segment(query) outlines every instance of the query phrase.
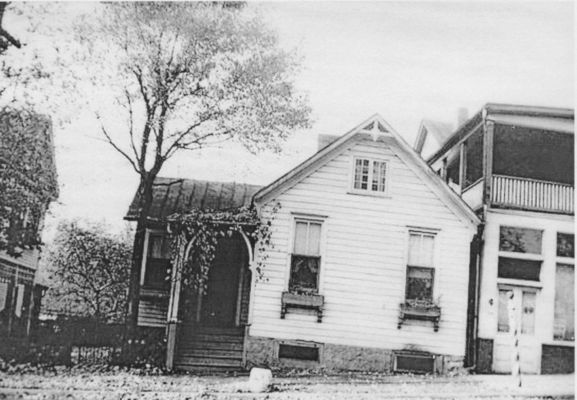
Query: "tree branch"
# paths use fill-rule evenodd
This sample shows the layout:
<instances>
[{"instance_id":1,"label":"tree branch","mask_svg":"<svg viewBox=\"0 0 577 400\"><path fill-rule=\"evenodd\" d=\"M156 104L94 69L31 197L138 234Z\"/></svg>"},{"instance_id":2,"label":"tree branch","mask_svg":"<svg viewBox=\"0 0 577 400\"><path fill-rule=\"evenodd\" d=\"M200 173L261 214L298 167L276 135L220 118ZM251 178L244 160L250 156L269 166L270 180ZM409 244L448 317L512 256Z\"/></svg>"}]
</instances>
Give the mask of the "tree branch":
<instances>
[{"instance_id":1,"label":"tree branch","mask_svg":"<svg viewBox=\"0 0 577 400\"><path fill-rule=\"evenodd\" d=\"M132 148L137 163L140 164L140 158L138 154L134 140L134 131L133 114L133 110L132 103L129 92L125 89L125 94L127 101L128 105L129 117L129 131L131 148Z\"/></svg>"},{"instance_id":2,"label":"tree branch","mask_svg":"<svg viewBox=\"0 0 577 400\"><path fill-rule=\"evenodd\" d=\"M101 126L101 130L110 145L112 145L114 149L127 159L130 164L137 173L140 174L140 172L136 164L135 163L126 152L119 147L111 138L106 129L100 117L97 112L96 116Z\"/></svg>"},{"instance_id":3,"label":"tree branch","mask_svg":"<svg viewBox=\"0 0 577 400\"><path fill-rule=\"evenodd\" d=\"M9 43L18 48L21 48L21 43L14 37L2 27L3 19L5 10L8 4L7 2L0 2L0 36L4 37Z\"/></svg>"}]
</instances>

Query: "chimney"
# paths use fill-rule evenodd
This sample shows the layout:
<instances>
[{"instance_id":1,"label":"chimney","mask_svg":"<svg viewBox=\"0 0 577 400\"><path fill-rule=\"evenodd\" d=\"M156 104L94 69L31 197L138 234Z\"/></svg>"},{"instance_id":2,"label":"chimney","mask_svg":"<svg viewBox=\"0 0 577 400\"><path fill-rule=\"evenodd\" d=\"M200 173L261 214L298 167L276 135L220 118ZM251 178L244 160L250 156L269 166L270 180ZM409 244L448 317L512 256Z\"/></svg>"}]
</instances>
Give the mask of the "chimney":
<instances>
[{"instance_id":1,"label":"chimney","mask_svg":"<svg viewBox=\"0 0 577 400\"><path fill-rule=\"evenodd\" d=\"M335 135L318 134L318 146L317 151L321 150L322 149L337 140L341 136Z\"/></svg>"},{"instance_id":2,"label":"chimney","mask_svg":"<svg viewBox=\"0 0 577 400\"><path fill-rule=\"evenodd\" d=\"M457 128L461 127L469 118L468 113L468 109L464 107L460 107L457 111Z\"/></svg>"}]
</instances>

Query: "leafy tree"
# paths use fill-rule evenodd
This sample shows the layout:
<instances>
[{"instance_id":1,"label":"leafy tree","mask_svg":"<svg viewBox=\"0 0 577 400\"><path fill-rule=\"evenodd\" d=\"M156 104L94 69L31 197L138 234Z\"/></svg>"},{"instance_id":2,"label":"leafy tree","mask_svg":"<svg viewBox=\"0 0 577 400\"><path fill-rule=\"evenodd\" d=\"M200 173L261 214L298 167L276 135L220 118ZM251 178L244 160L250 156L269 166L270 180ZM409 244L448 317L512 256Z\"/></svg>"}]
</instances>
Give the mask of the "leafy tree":
<instances>
[{"instance_id":1,"label":"leafy tree","mask_svg":"<svg viewBox=\"0 0 577 400\"><path fill-rule=\"evenodd\" d=\"M115 108L107 112L97 111L103 136L118 153L122 155L139 176L140 212L134 246L137 250L143 247L143 234L151 204L154 181L165 163L179 151L196 150L230 141L238 142L252 152L267 149L280 150L280 144L293 130L308 127L310 111L305 97L297 94L292 80L298 65L294 54L280 49L275 33L266 27L262 19L247 7L230 3L170 2L105 3L100 11L82 20L77 31L83 51L78 59L85 62L88 80L92 82L85 97L96 102L109 93L115 93ZM136 328L141 254L135 250L131 270L130 328ZM125 124L113 124L105 120L118 118L123 111Z\"/></svg>"},{"instance_id":2,"label":"leafy tree","mask_svg":"<svg viewBox=\"0 0 577 400\"><path fill-rule=\"evenodd\" d=\"M76 221L66 221L59 224L54 242L49 251L49 265L52 275L52 284L44 300L45 306L52 311L70 314L93 317L100 320L113 321L120 321L124 318L127 295L131 255L131 245L128 235L114 235L107 233L103 225L82 226Z\"/></svg>"},{"instance_id":3,"label":"leafy tree","mask_svg":"<svg viewBox=\"0 0 577 400\"><path fill-rule=\"evenodd\" d=\"M58 195L58 189L53 154L52 131L51 123L48 118L29 111L5 107L0 109L0 250L4 250L13 256L18 256L23 249L40 245L39 231L45 213L50 202L56 199Z\"/></svg>"}]
</instances>

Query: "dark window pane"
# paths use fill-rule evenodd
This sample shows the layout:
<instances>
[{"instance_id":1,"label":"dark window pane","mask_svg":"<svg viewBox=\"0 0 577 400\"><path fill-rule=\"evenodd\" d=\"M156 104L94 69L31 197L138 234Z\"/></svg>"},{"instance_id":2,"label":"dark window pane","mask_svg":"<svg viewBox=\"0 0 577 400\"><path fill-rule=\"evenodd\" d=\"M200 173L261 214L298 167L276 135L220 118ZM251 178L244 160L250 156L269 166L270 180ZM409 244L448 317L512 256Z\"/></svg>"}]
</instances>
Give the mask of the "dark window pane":
<instances>
[{"instance_id":1,"label":"dark window pane","mask_svg":"<svg viewBox=\"0 0 577 400\"><path fill-rule=\"evenodd\" d=\"M574 307L575 303L574 292L574 266L563 264L557 264L556 273L555 301L554 320L554 339L559 340L574 340Z\"/></svg>"},{"instance_id":2,"label":"dark window pane","mask_svg":"<svg viewBox=\"0 0 577 400\"><path fill-rule=\"evenodd\" d=\"M287 344L280 344L278 358L285 358L302 360L315 361L319 361L319 350L317 347L309 346L289 345Z\"/></svg>"},{"instance_id":3,"label":"dark window pane","mask_svg":"<svg viewBox=\"0 0 577 400\"><path fill-rule=\"evenodd\" d=\"M291 264L291 272L289 286L289 291L293 293L318 293L318 278L320 257L312 257L297 255L292 255Z\"/></svg>"},{"instance_id":4,"label":"dark window pane","mask_svg":"<svg viewBox=\"0 0 577 400\"><path fill-rule=\"evenodd\" d=\"M521 228L502 226L500 229L500 242L499 249L503 251L538 254L541 254L542 242L542 231L533 229Z\"/></svg>"},{"instance_id":5,"label":"dark window pane","mask_svg":"<svg viewBox=\"0 0 577 400\"><path fill-rule=\"evenodd\" d=\"M447 181L450 185L452 183L458 185L460 181L459 182L460 174L460 155L459 155L447 164L447 170L446 175Z\"/></svg>"},{"instance_id":6,"label":"dark window pane","mask_svg":"<svg viewBox=\"0 0 577 400\"><path fill-rule=\"evenodd\" d=\"M433 289L434 269L430 268L415 267L409 266L407 270L407 279L406 300L423 300L432 301L433 293Z\"/></svg>"},{"instance_id":7,"label":"dark window pane","mask_svg":"<svg viewBox=\"0 0 577 400\"><path fill-rule=\"evenodd\" d=\"M434 373L434 357L431 355L403 354L396 354L396 371L406 371L416 373Z\"/></svg>"},{"instance_id":8,"label":"dark window pane","mask_svg":"<svg viewBox=\"0 0 577 400\"><path fill-rule=\"evenodd\" d=\"M536 281L540 281L540 275L541 261L527 260L518 259L502 257L499 257L498 274L499 278L515 279Z\"/></svg>"},{"instance_id":9,"label":"dark window pane","mask_svg":"<svg viewBox=\"0 0 577 400\"><path fill-rule=\"evenodd\" d=\"M466 187L472 184L482 177L483 165L483 133L482 129L479 129L466 140L466 168L465 187Z\"/></svg>"},{"instance_id":10,"label":"dark window pane","mask_svg":"<svg viewBox=\"0 0 577 400\"><path fill-rule=\"evenodd\" d=\"M148 257L162 259L170 259L170 241L168 237L164 234L150 234L149 238L148 251Z\"/></svg>"},{"instance_id":11,"label":"dark window pane","mask_svg":"<svg viewBox=\"0 0 577 400\"><path fill-rule=\"evenodd\" d=\"M161 289L165 289L169 287L170 265L170 260L160 259L148 259L147 262L145 274L144 285L148 287L156 288Z\"/></svg>"},{"instance_id":12,"label":"dark window pane","mask_svg":"<svg viewBox=\"0 0 577 400\"><path fill-rule=\"evenodd\" d=\"M574 258L574 235L572 234L557 233L557 256L565 257L569 257Z\"/></svg>"}]
</instances>

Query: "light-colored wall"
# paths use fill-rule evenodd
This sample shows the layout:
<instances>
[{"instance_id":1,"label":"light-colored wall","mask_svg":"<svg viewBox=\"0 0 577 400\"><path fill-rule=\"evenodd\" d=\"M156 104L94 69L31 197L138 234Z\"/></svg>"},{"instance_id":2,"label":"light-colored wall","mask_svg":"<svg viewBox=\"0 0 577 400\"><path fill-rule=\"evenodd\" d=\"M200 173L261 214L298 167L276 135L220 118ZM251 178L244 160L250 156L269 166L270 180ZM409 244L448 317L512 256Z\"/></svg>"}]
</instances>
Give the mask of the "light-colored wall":
<instances>
[{"instance_id":1,"label":"light-colored wall","mask_svg":"<svg viewBox=\"0 0 577 400\"><path fill-rule=\"evenodd\" d=\"M264 273L266 280L257 282L252 295L250 335L283 339L296 339L355 346L400 349L411 345L436 353L463 356L465 349L469 248L475 228L459 219L429 187L422 170L403 160L393 150L378 142L366 141L353 146L271 201L263 209L264 216L277 200L282 208L274 215L272 240L275 248L269 250ZM321 248L320 294L326 296L323 323L316 323L316 317L290 310L284 320L280 319L281 295L288 287L294 218L299 213L326 216L323 226L323 241ZM404 301L409 226L438 229L435 246L435 275L434 298L441 296L442 315L439 332L434 332L432 322L407 321L399 331L397 327L399 304ZM354 155L388 160L389 176L388 196L384 197L349 194Z\"/></svg>"},{"instance_id":2,"label":"light-colored wall","mask_svg":"<svg viewBox=\"0 0 577 400\"><path fill-rule=\"evenodd\" d=\"M542 343L554 343L553 338L554 305L555 291L555 276L557 259L556 254L556 238L557 232L568 233L574 233L574 219L570 216L514 211L508 211L490 210L487 214L485 230L485 242L483 252L480 301L479 308L479 337L489 339L494 338L497 332L498 302L498 281L497 274L499 251L499 232L500 226L508 226L543 230L542 242L543 254L543 261L540 275L542 288L538 292L535 317L536 323L535 338Z\"/></svg>"}]
</instances>

